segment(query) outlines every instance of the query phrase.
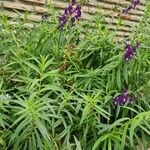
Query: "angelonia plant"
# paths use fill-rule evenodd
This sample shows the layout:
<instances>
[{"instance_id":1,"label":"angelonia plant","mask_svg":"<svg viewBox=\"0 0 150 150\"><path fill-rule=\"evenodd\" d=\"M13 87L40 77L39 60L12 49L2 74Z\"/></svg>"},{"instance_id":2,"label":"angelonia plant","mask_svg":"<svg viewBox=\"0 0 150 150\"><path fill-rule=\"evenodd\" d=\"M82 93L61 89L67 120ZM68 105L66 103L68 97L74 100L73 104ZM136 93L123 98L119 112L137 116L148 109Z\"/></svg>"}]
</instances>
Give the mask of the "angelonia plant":
<instances>
[{"instance_id":1,"label":"angelonia plant","mask_svg":"<svg viewBox=\"0 0 150 150\"><path fill-rule=\"evenodd\" d=\"M125 43L125 49L124 47L125 52L124 53L124 58L126 62L127 62L133 59L133 58L136 53L137 48L139 48L140 44L138 41L135 46L133 46L128 42ZM124 92L118 96L114 98L114 104L117 105L122 105L126 104L127 101L129 101L131 105L135 100L136 99L135 96L131 96L128 94L128 90L124 90Z\"/></svg>"},{"instance_id":2,"label":"angelonia plant","mask_svg":"<svg viewBox=\"0 0 150 150\"><path fill-rule=\"evenodd\" d=\"M101 14L97 12L92 18L83 19L83 1L70 0L70 2L60 15L56 9L50 7L51 15L47 14L43 15L39 24L34 24L33 28L24 25L29 20L12 20L19 22L13 26L6 17L0 15L0 150L138 150L139 148L146 150L150 147L150 41L150 26L149 22L150 10L150 2L146 3L143 18L129 37L119 41L114 40L114 32L108 29L106 25L105 17ZM136 9L143 2L136 0L128 1L129 7L124 6L125 11L127 16L132 9Z\"/></svg>"}]
</instances>

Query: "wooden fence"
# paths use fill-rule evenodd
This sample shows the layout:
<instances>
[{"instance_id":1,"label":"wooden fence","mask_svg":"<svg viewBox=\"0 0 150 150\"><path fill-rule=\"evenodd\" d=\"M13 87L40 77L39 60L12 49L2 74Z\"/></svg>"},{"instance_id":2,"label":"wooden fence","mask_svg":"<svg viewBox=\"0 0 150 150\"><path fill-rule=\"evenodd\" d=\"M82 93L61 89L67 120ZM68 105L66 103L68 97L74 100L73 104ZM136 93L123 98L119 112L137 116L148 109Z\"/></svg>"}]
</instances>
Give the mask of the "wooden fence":
<instances>
[{"instance_id":1,"label":"wooden fence","mask_svg":"<svg viewBox=\"0 0 150 150\"><path fill-rule=\"evenodd\" d=\"M87 19L91 19L91 17L95 14L99 12L101 12L105 18L106 22L106 27L107 25L110 30L117 30L116 35L124 37L129 36L132 32L133 28L134 28L139 25L139 23L143 17L144 13L145 5L145 0L141 0L141 3L136 8L131 10L129 14L123 15L120 13L126 6L130 4L131 0L103 0L99 1L93 0L89 0L87 4L83 6L82 5L83 14L83 18ZM29 13L27 16L30 21L38 22L41 21L41 16L44 14L48 13L48 9L47 5L53 5L60 13L67 5L68 7L68 3L64 2L61 0L48 0L50 1L44 0L4 0L0 2L1 9L2 14L10 18L15 18L20 17L18 18L23 18L25 17L24 12L28 12ZM118 28L117 24L120 22L120 18L122 18L122 21L120 26Z\"/></svg>"}]
</instances>

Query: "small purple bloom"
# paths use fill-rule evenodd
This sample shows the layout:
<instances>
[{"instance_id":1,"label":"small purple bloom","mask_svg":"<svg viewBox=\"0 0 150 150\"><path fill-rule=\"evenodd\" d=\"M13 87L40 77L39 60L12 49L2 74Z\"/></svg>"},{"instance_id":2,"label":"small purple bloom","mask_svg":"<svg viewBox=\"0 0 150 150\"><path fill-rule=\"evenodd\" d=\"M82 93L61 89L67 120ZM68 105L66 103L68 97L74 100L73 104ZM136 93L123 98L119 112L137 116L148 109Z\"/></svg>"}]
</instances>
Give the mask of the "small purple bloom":
<instances>
[{"instance_id":1,"label":"small purple bloom","mask_svg":"<svg viewBox=\"0 0 150 150\"><path fill-rule=\"evenodd\" d=\"M59 18L59 27L62 28L63 28L67 21L66 15L64 14L60 17Z\"/></svg>"},{"instance_id":2,"label":"small purple bloom","mask_svg":"<svg viewBox=\"0 0 150 150\"><path fill-rule=\"evenodd\" d=\"M76 11L80 11L81 10L81 6L77 6L76 9Z\"/></svg>"},{"instance_id":3,"label":"small purple bloom","mask_svg":"<svg viewBox=\"0 0 150 150\"><path fill-rule=\"evenodd\" d=\"M64 10L64 14L67 15L68 15L68 8L67 6Z\"/></svg>"},{"instance_id":4,"label":"small purple bloom","mask_svg":"<svg viewBox=\"0 0 150 150\"><path fill-rule=\"evenodd\" d=\"M130 104L134 104L133 103L137 98L135 96L131 95L129 95L128 90L124 90L124 92L123 92L119 95L114 98L113 103L116 105L125 105L125 104L128 100Z\"/></svg>"},{"instance_id":5,"label":"small purple bloom","mask_svg":"<svg viewBox=\"0 0 150 150\"><path fill-rule=\"evenodd\" d=\"M59 18L59 28L62 29L63 29L63 28L67 22L69 19L71 24L73 27L75 24L76 19L78 22L81 18L81 7L77 5L77 4L76 0L72 0L72 1L71 5L65 8L64 12Z\"/></svg>"},{"instance_id":6,"label":"small purple bloom","mask_svg":"<svg viewBox=\"0 0 150 150\"><path fill-rule=\"evenodd\" d=\"M136 46L132 46L130 43L126 43L125 47L125 51L124 56L125 60L128 61L133 58L136 52L136 49L139 47L140 43L138 42L137 41Z\"/></svg>"},{"instance_id":7,"label":"small purple bloom","mask_svg":"<svg viewBox=\"0 0 150 150\"><path fill-rule=\"evenodd\" d=\"M73 7L71 6L69 6L68 9L68 14L71 15L72 15L73 11Z\"/></svg>"},{"instance_id":8,"label":"small purple bloom","mask_svg":"<svg viewBox=\"0 0 150 150\"><path fill-rule=\"evenodd\" d=\"M134 51L135 53L133 46L131 44L127 43L126 42L125 48L125 52L124 56L126 61L130 60L130 58L131 60L134 55Z\"/></svg>"},{"instance_id":9,"label":"small purple bloom","mask_svg":"<svg viewBox=\"0 0 150 150\"><path fill-rule=\"evenodd\" d=\"M114 104L117 105L124 105L128 99L128 91L126 89L125 91L116 97L114 99Z\"/></svg>"}]
</instances>

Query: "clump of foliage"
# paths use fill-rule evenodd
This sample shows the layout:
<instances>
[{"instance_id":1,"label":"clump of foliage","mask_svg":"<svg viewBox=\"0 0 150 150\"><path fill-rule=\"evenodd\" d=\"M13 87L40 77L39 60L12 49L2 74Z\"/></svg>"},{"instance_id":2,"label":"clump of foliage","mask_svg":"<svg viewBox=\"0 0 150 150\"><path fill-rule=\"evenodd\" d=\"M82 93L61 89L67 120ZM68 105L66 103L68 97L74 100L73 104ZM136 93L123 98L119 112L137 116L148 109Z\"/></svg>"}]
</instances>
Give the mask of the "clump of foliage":
<instances>
[{"instance_id":1,"label":"clump of foliage","mask_svg":"<svg viewBox=\"0 0 150 150\"><path fill-rule=\"evenodd\" d=\"M147 16L150 16L150 8L148 4L145 16L139 27L135 32L134 37L131 37L133 46L140 40L140 46L132 58L128 62L124 58L124 42L114 42L112 33L104 26L102 18L97 16L90 20L78 21L76 25L71 27L65 26L63 30L58 29L58 18L55 14L47 20L43 21L36 27L32 28L24 27L22 23L14 26L9 23L5 17L1 17L0 44L0 139L0 149L27 150L71 150L75 149L80 150L94 150L98 149L109 150L120 150L127 149L131 150L141 143L145 149L150 146L150 52L150 24ZM123 90L127 90L130 97L135 97L132 104L129 98L123 104L119 101L116 106L114 103L114 98L122 96ZM91 29L91 22L93 27Z\"/></svg>"}]
</instances>

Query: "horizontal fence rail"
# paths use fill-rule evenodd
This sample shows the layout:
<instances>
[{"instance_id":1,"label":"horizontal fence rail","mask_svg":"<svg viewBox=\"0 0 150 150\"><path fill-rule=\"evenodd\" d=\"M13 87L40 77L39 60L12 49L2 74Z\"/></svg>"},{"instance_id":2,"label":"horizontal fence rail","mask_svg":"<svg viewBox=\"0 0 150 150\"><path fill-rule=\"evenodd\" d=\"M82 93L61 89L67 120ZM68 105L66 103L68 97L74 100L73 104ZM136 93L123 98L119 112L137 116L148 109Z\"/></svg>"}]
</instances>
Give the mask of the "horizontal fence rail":
<instances>
[{"instance_id":1,"label":"horizontal fence rail","mask_svg":"<svg viewBox=\"0 0 150 150\"><path fill-rule=\"evenodd\" d=\"M131 0L103 0L99 1L93 0L89 0L87 4L82 6L83 16L81 16L85 19L92 19L93 15L100 13L104 16L105 20L105 24L110 30L115 31L116 31L116 35L120 37L128 37L132 32L134 28L138 26L143 17L145 8L145 0L141 0L141 3L136 8L131 10L128 14L124 14L124 15L120 13L126 6L130 4ZM43 14L47 14L49 12L47 6L50 5L55 7L58 12L62 12L65 7L68 6L68 3L63 1L64 0L48 0L50 1L44 0L3 0L0 4L1 9L1 13L9 18L16 18L18 17L22 19L25 17L24 12L28 12L28 13L27 17L29 21L40 22ZM122 21L120 22L120 17ZM118 27L118 23L120 23L119 25Z\"/></svg>"}]
</instances>

